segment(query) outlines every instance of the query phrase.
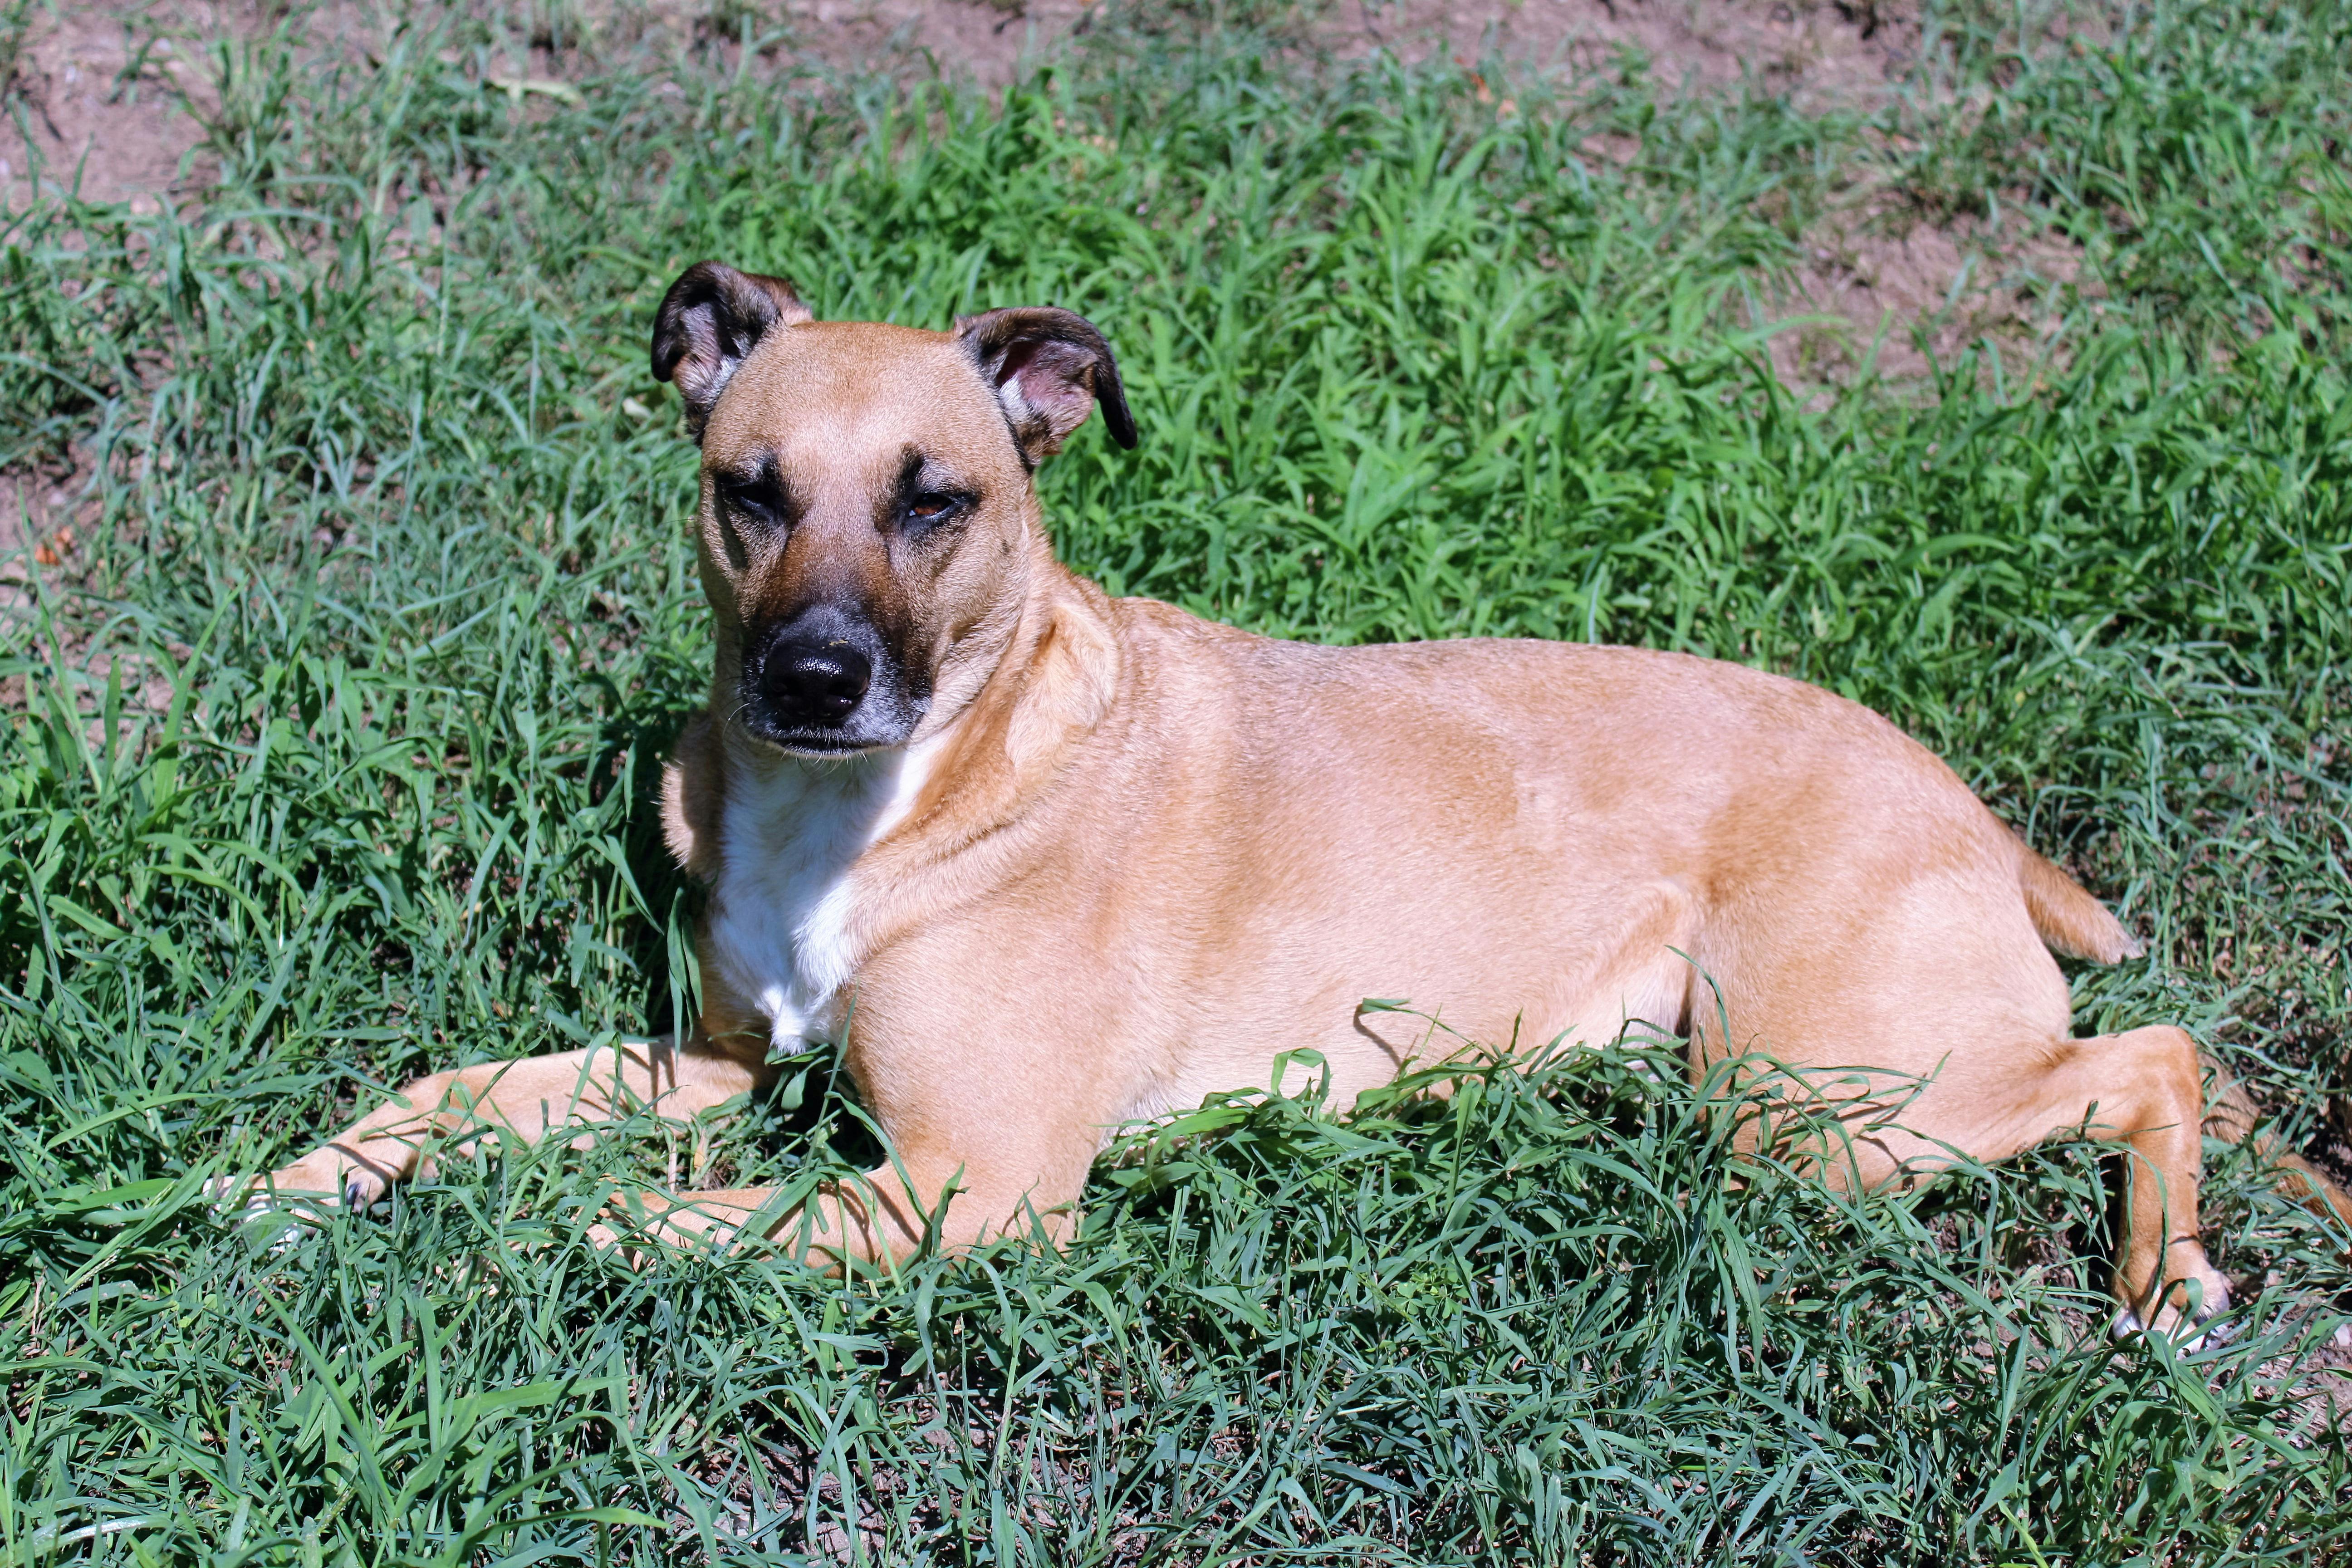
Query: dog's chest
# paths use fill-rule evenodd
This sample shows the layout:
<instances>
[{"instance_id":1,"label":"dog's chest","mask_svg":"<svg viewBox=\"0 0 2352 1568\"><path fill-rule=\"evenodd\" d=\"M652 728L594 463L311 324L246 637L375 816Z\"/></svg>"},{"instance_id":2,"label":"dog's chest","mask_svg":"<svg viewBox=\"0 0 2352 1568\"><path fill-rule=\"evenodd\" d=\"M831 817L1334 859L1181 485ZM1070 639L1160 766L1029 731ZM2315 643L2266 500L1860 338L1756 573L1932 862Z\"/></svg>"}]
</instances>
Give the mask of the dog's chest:
<instances>
[{"instance_id":1,"label":"dog's chest","mask_svg":"<svg viewBox=\"0 0 2352 1568\"><path fill-rule=\"evenodd\" d=\"M853 922L858 891L853 869L864 852L902 821L920 791L931 749L926 745L822 763L781 757L762 771L740 770L730 778L720 823L721 860L708 931L717 969L728 984L769 1018L772 1041L790 1050L807 1038L824 1038L836 1025L842 991L861 961Z\"/></svg>"}]
</instances>

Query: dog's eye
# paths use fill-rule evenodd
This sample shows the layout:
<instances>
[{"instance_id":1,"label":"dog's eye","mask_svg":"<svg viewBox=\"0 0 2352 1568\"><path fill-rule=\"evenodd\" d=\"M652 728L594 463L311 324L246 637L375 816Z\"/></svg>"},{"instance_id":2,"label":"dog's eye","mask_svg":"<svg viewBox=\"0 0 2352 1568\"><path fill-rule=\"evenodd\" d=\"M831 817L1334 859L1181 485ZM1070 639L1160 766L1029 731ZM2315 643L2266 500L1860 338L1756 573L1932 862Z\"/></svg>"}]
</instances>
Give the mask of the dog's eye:
<instances>
[{"instance_id":1,"label":"dog's eye","mask_svg":"<svg viewBox=\"0 0 2352 1568\"><path fill-rule=\"evenodd\" d=\"M721 488L721 498L728 510L750 521L761 524L773 524L782 515L776 498L767 487L756 485L728 485Z\"/></svg>"},{"instance_id":2,"label":"dog's eye","mask_svg":"<svg viewBox=\"0 0 2352 1568\"><path fill-rule=\"evenodd\" d=\"M966 497L942 492L922 492L910 499L906 505L906 517L911 522L920 525L935 525L961 510L966 503Z\"/></svg>"}]
</instances>

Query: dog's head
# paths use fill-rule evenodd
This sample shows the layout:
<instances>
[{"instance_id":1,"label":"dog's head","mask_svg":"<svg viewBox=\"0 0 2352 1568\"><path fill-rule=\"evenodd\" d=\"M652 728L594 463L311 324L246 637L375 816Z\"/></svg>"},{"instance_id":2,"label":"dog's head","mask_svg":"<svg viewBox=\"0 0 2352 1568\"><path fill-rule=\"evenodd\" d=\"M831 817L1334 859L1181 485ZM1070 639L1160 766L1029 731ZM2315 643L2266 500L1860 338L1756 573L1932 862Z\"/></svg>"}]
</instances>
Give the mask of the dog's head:
<instances>
[{"instance_id":1,"label":"dog's head","mask_svg":"<svg viewBox=\"0 0 2352 1568\"><path fill-rule=\"evenodd\" d=\"M751 735L798 754L836 755L905 743L939 699L957 707L981 685L1018 621L1029 574L1043 546L1032 475L1099 402L1113 439L1131 448L1137 437L1110 350L1090 322L1061 309L999 310L960 319L948 333L877 324L817 322L785 281L705 262L687 269L664 297L652 336L653 374L676 384L702 450L699 563L716 621L720 687L736 694L732 720Z\"/></svg>"}]
</instances>

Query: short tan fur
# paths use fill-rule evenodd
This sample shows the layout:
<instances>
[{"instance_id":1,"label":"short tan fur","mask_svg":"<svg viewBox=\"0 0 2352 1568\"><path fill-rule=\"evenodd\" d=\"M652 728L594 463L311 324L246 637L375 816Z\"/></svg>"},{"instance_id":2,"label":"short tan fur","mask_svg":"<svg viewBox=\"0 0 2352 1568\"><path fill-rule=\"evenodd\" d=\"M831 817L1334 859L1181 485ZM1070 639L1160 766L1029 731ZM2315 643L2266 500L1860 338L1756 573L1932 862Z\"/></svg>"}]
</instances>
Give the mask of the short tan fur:
<instances>
[{"instance_id":1,"label":"short tan fur","mask_svg":"<svg viewBox=\"0 0 2352 1568\"><path fill-rule=\"evenodd\" d=\"M2206 1073L2191 1037L2170 1025L2076 1038L2055 951L2111 963L2140 950L2106 910L1997 820L1941 761L1875 714L1819 689L1729 663L1631 648L1494 640L1335 649L1257 637L1147 600L1112 600L1055 561L1032 474L1096 406L1125 445L1136 438L1110 352L1090 324L1057 310L989 311L943 332L812 321L785 283L702 263L673 286L655 331L655 370L677 383L703 454L699 555L717 650L708 713L685 733L667 778L663 821L680 864L709 885L701 1024L687 1042L437 1073L271 1179L278 1189L373 1197L469 1121L535 1139L641 1103L683 1120L762 1085L771 1051L846 1030L845 1060L899 1159L805 1214L772 1214L766 1191L684 1193L652 1223L672 1236L748 1222L823 1258L905 1256L951 1189L939 1238L952 1247L1038 1219L1058 1235L1110 1130L1265 1078L1278 1052L1319 1050L1340 1103L1391 1080L1429 1037L1420 1019L1360 1005L1399 996L1467 1040L1610 1043L1633 1026L1688 1034L1695 1073L1731 1052L1858 1072L1829 1077L1854 1140L1829 1173L1874 1185L2084 1130L2129 1146L2128 1226L2114 1276L2126 1325L2211 1312L2227 1296L2197 1237ZM2299 1194L2352 1219L2352 1203L2291 1156ZM2254 1109L2222 1081L2214 1128L2243 1137Z\"/></svg>"}]
</instances>

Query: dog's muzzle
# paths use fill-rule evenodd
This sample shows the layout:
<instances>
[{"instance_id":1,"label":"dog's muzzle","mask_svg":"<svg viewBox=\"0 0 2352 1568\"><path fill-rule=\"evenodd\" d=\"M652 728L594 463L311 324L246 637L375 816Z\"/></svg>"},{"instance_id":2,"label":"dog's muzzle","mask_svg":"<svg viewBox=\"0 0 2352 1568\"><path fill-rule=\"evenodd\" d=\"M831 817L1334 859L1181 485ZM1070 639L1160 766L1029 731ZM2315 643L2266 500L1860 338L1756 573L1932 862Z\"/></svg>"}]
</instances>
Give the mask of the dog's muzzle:
<instances>
[{"instance_id":1,"label":"dog's muzzle","mask_svg":"<svg viewBox=\"0 0 2352 1568\"><path fill-rule=\"evenodd\" d=\"M743 717L751 732L793 752L831 754L904 743L924 706L908 687L877 631L863 617L833 605L820 603L776 627L747 662L743 673Z\"/></svg>"}]
</instances>

